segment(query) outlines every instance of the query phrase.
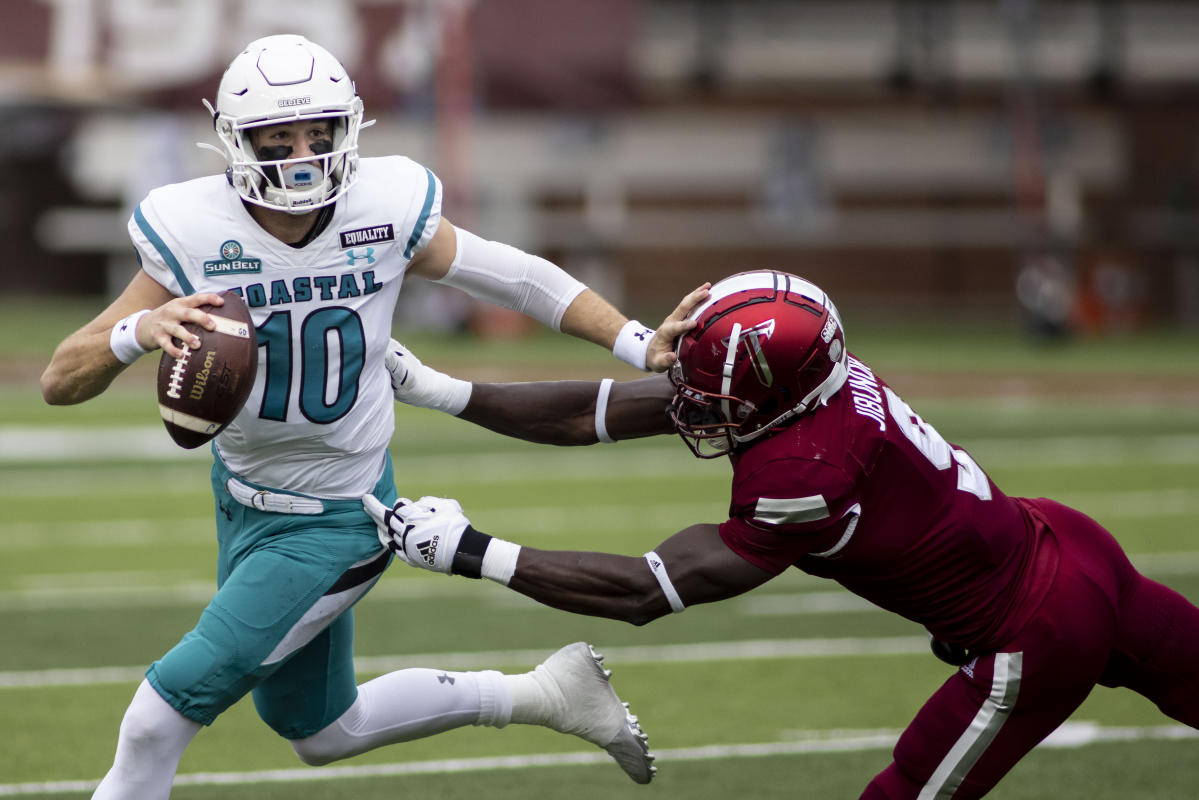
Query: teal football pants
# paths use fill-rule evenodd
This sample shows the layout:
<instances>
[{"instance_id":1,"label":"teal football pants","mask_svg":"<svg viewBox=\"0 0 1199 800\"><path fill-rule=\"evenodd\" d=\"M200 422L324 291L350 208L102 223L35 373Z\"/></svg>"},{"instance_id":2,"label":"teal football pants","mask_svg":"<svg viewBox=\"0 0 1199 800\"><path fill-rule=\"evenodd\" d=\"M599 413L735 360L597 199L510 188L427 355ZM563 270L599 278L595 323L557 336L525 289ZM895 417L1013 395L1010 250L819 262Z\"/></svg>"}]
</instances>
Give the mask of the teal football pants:
<instances>
[{"instance_id":1,"label":"teal football pants","mask_svg":"<svg viewBox=\"0 0 1199 800\"><path fill-rule=\"evenodd\" d=\"M284 514L261 511L238 503L224 487L230 473L217 457L212 472L218 532L218 590L194 627L180 642L147 670L147 679L159 694L185 717L206 725L251 690L259 715L280 735L289 739L306 738L330 724L349 708L357 694L352 655L353 625L352 606L371 588L389 564L391 555L378 541L375 525L357 500L324 501L325 512L313 515ZM388 505L397 498L390 458L373 493Z\"/></svg>"}]
</instances>

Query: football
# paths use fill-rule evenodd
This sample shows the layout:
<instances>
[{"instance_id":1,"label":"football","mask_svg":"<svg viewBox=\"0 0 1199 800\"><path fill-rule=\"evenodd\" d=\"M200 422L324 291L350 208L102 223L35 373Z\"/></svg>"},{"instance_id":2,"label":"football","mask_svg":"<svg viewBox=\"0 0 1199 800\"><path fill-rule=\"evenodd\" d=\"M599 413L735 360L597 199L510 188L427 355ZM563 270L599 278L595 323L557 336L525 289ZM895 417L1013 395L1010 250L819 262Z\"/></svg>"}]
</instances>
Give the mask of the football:
<instances>
[{"instance_id":1,"label":"football","mask_svg":"<svg viewBox=\"0 0 1199 800\"><path fill-rule=\"evenodd\" d=\"M190 322L184 326L201 338L199 349L187 349L183 357L175 358L164 351L158 368L157 387L159 410L168 433L179 446L191 450L209 441L228 425L240 411L250 392L256 375L258 350L255 331L248 308L237 294L227 290L221 294L225 304L219 307L204 305L199 308L214 318L218 326L212 332Z\"/></svg>"}]
</instances>

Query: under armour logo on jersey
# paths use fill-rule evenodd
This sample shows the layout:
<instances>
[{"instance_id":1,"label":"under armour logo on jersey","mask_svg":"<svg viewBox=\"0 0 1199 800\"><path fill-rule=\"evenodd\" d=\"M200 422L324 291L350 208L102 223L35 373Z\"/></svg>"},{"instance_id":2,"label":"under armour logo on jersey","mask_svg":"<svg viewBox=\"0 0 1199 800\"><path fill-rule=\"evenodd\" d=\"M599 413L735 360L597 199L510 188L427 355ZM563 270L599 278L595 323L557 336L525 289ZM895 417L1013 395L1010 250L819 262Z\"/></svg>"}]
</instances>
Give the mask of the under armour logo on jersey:
<instances>
[{"instance_id":1,"label":"under armour logo on jersey","mask_svg":"<svg viewBox=\"0 0 1199 800\"><path fill-rule=\"evenodd\" d=\"M354 266L358 260L365 259L368 265L375 263L374 253L376 248L371 247L367 247L364 254L358 254L357 248L347 251L347 265Z\"/></svg>"},{"instance_id":2,"label":"under armour logo on jersey","mask_svg":"<svg viewBox=\"0 0 1199 800\"><path fill-rule=\"evenodd\" d=\"M449 683L450 685L454 685L456 679L446 673L437 676L439 684Z\"/></svg>"},{"instance_id":3,"label":"under armour logo on jersey","mask_svg":"<svg viewBox=\"0 0 1199 800\"><path fill-rule=\"evenodd\" d=\"M439 536L436 536L426 541L417 544L417 551L422 560L432 568L435 564L436 554L439 542Z\"/></svg>"},{"instance_id":4,"label":"under armour logo on jersey","mask_svg":"<svg viewBox=\"0 0 1199 800\"><path fill-rule=\"evenodd\" d=\"M762 341L770 339L774 332L776 324L775 319L772 318L740 331L737 347L744 343L754 374L762 385L768 387L772 386L773 376L762 349ZM722 341L726 348L730 345L731 336Z\"/></svg>"}]
</instances>

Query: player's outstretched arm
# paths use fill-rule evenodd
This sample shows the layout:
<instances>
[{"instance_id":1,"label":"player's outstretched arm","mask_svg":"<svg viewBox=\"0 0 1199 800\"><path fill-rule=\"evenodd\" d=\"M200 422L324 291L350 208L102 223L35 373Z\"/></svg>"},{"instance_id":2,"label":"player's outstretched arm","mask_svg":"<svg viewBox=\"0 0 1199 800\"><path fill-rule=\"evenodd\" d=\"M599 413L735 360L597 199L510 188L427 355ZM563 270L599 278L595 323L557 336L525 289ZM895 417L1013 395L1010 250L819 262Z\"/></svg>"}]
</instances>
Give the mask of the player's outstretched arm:
<instances>
[{"instance_id":1,"label":"player's outstretched arm","mask_svg":"<svg viewBox=\"0 0 1199 800\"><path fill-rule=\"evenodd\" d=\"M744 593L774 576L744 560L725 545L714 524L694 525L674 535L642 558L595 552L536 550L483 534L473 527L455 500L425 496L418 501L400 500L389 508L370 495L364 497L364 506L377 523L381 541L406 563L433 571L495 580L543 604L575 613L610 618L642 625L673 611L680 612L690 605L718 601Z\"/></svg>"},{"instance_id":2,"label":"player's outstretched arm","mask_svg":"<svg viewBox=\"0 0 1199 800\"><path fill-rule=\"evenodd\" d=\"M618 358L640 369L651 372L663 372L670 368L677 359L674 349L675 340L695 325L685 318L695 306L707 299L710 283L705 283L687 294L656 330L650 329L635 320L629 320L600 296L588 289L575 298L562 317L561 331L598 343L612 350Z\"/></svg>"},{"instance_id":3,"label":"player's outstretched arm","mask_svg":"<svg viewBox=\"0 0 1199 800\"><path fill-rule=\"evenodd\" d=\"M675 390L666 375L655 375L627 382L599 381L551 381L512 383L472 383L449 376L422 363L418 357L399 342L391 340L385 360L396 400L410 405L441 410L507 436L545 444L582 445L672 432L667 411Z\"/></svg>"},{"instance_id":4,"label":"player's outstretched arm","mask_svg":"<svg viewBox=\"0 0 1199 800\"><path fill-rule=\"evenodd\" d=\"M508 587L546 605L574 613L611 618L640 626L673 612L678 613L692 605L715 602L747 592L775 576L747 562L723 543L714 524L696 524L675 534L641 557L589 552L553 551L521 547Z\"/></svg>"},{"instance_id":5,"label":"player's outstretched arm","mask_svg":"<svg viewBox=\"0 0 1199 800\"><path fill-rule=\"evenodd\" d=\"M564 381L499 384L492 383L474 384L470 401L459 416L478 425L508 436L541 443L561 445L585 445L673 432L667 411L675 390L665 375L655 375L633 381L608 383L607 397L603 398L604 382Z\"/></svg>"},{"instance_id":6,"label":"player's outstretched arm","mask_svg":"<svg viewBox=\"0 0 1199 800\"><path fill-rule=\"evenodd\" d=\"M689 294L657 331L629 319L604 298L551 262L503 243L486 240L443 219L428 244L414 256L409 267L410 274L458 288L475 298L526 314L551 328L610 349L617 358L644 371L664 371L674 362L673 340L691 326L683 319L693 306L707 297L707 283Z\"/></svg>"},{"instance_id":7,"label":"player's outstretched arm","mask_svg":"<svg viewBox=\"0 0 1199 800\"><path fill-rule=\"evenodd\" d=\"M208 315L197 309L204 304L222 305L223 301L217 294L203 293L177 299L140 269L121 295L93 320L60 343L41 377L41 389L46 402L53 405L73 404L85 401L102 393L117 375L141 355L158 348L164 348L177 357L184 352L171 341L175 336L188 344L198 345L200 340L182 327L184 322L194 322L211 330L216 326Z\"/></svg>"}]
</instances>

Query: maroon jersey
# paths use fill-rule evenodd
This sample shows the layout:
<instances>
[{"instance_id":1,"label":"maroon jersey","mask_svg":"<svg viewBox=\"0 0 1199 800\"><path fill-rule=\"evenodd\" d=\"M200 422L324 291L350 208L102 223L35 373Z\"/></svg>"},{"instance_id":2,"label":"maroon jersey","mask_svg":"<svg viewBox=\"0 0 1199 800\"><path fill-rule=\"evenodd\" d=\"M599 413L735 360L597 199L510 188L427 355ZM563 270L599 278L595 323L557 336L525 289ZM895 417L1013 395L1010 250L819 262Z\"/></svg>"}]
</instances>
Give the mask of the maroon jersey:
<instances>
[{"instance_id":1,"label":"maroon jersey","mask_svg":"<svg viewBox=\"0 0 1199 800\"><path fill-rule=\"evenodd\" d=\"M792 565L814 575L831 578L877 605L924 625L937 638L971 648L996 648L1022 626L1041 601L1057 569L1057 548L1018 501L1003 494L965 451L946 441L865 365L850 356L848 383L825 405L783 430L734 454L730 519L719 527L723 542L748 561L776 575Z\"/></svg>"}]
</instances>

